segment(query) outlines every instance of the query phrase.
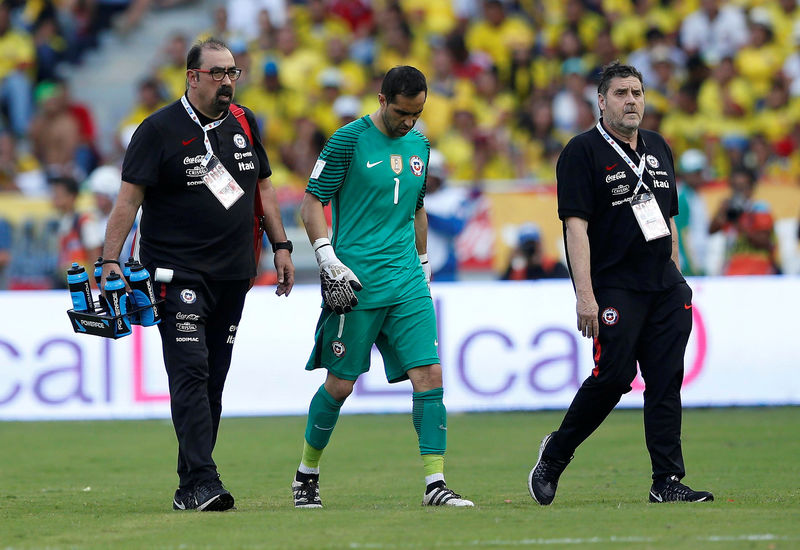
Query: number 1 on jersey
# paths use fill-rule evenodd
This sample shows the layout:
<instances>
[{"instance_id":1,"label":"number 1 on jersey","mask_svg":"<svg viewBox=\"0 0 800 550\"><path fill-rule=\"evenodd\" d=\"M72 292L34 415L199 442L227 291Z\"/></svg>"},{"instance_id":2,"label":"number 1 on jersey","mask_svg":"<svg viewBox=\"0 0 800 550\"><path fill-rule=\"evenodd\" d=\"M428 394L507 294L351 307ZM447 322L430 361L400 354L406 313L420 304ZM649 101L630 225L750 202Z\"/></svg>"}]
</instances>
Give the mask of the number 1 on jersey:
<instances>
[{"instance_id":1,"label":"number 1 on jersey","mask_svg":"<svg viewBox=\"0 0 800 550\"><path fill-rule=\"evenodd\" d=\"M394 204L398 204L399 198L399 186L400 182L399 178L395 177L394 179L395 183L394 194Z\"/></svg>"}]
</instances>

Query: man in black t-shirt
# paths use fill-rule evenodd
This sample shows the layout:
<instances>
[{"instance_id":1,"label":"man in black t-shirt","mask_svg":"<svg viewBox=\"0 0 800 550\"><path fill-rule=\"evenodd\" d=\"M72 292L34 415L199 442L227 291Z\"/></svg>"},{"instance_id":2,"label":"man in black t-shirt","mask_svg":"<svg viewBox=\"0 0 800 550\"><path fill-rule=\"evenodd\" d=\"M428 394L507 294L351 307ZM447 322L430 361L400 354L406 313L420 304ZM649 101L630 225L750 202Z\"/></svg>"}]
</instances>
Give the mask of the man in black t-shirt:
<instances>
[{"instance_id":1,"label":"man in black t-shirt","mask_svg":"<svg viewBox=\"0 0 800 550\"><path fill-rule=\"evenodd\" d=\"M573 138L562 151L557 164L558 212L562 221L569 268L576 292L578 331L593 340L594 369L577 393L558 430L543 438L537 463L529 474L528 487L531 495L540 505L549 505L554 498L559 477L572 458L574 451L602 422L624 394L631 390L638 363L646 385L644 396L645 435L653 471L649 502L682 501L713 501L712 493L693 490L679 482L685 474L681 448L681 393L684 353L692 326L692 293L678 269L678 236L673 218L678 212L673 160L669 146L658 133L638 129L644 110L644 92L641 75L635 68L614 62L604 69L598 88L598 105L603 116L595 128Z\"/></svg>"},{"instance_id":2,"label":"man in black t-shirt","mask_svg":"<svg viewBox=\"0 0 800 550\"><path fill-rule=\"evenodd\" d=\"M278 280L276 295L289 295L294 282L294 268L291 260L292 244L286 237L275 192L269 178L271 171L252 112L232 104L236 81L241 73L224 43L210 39L192 46L187 57L187 94L145 119L133 135L123 163L121 188L107 226L104 250L103 284L111 270L120 271L116 259L140 206L142 210L138 248L141 262L154 277L155 292L164 300L159 327L170 392L172 417L179 445L178 462L179 487L174 496L173 508L221 511L234 507L234 497L222 486L212 455L221 416L221 397L246 293L256 273L254 246L254 205L259 195L264 212L263 224L273 248Z\"/></svg>"}]
</instances>

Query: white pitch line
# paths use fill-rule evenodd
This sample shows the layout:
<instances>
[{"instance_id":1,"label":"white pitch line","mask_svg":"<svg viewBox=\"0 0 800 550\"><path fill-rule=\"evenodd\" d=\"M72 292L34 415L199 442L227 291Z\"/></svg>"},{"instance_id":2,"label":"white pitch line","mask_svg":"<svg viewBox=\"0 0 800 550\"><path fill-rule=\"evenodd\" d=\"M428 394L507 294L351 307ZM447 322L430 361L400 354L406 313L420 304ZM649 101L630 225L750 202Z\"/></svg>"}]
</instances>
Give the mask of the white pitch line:
<instances>
[{"instance_id":1,"label":"white pitch line","mask_svg":"<svg viewBox=\"0 0 800 550\"><path fill-rule=\"evenodd\" d=\"M726 536L712 536L696 539L711 542L745 541L765 541L778 540L782 541L799 540L800 536L782 536L770 534L752 534L750 535Z\"/></svg>"},{"instance_id":2,"label":"white pitch line","mask_svg":"<svg viewBox=\"0 0 800 550\"><path fill-rule=\"evenodd\" d=\"M622 537L612 536L610 537L568 538L503 540L475 540L467 542L454 542L439 541L433 544L409 543L404 544L366 543L352 542L348 545L351 549L378 550L430 547L462 547L466 546L477 547L520 546L544 546L557 544L566 545L576 545L606 543L617 543L624 544L657 542L661 539L650 537ZM734 536L716 535L695 538L695 540L703 542L761 541L781 541L800 540L800 536L786 536L770 534L743 534Z\"/></svg>"}]
</instances>

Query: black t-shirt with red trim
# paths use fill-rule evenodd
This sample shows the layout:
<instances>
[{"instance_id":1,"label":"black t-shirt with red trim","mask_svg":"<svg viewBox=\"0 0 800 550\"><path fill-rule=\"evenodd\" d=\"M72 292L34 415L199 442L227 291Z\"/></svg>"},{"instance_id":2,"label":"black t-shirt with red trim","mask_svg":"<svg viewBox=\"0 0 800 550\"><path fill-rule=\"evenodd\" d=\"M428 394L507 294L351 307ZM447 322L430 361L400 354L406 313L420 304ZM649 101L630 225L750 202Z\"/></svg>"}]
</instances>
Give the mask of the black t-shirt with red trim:
<instances>
[{"instance_id":1,"label":"black t-shirt with red trim","mask_svg":"<svg viewBox=\"0 0 800 550\"><path fill-rule=\"evenodd\" d=\"M629 204L638 181L634 172L595 127L594 128L573 138L560 153L556 169L559 218L578 217L588 221L592 284L594 288L622 288L641 291L662 291L685 280L671 259L672 245L670 235L647 243ZM636 151L617 139L617 141L635 165L639 165L641 155L645 155L645 172L643 180L653 193L668 226L670 218L678 214L678 203L672 152L665 140L656 132L639 129ZM566 223L562 224L566 245Z\"/></svg>"},{"instance_id":2,"label":"black t-shirt with red trim","mask_svg":"<svg viewBox=\"0 0 800 550\"><path fill-rule=\"evenodd\" d=\"M122 169L122 181L146 187L140 229L140 254L143 264L196 272L217 280L247 279L256 275L253 247L253 221L255 189L258 181L271 175L268 159L260 140L258 128L254 115L249 109L243 108L254 139L252 144L232 113L226 113L223 123L207 132L213 152L244 191L244 195L226 210L203 182L204 167L200 163L206 153L202 129L189 117L180 101L176 101L151 115L137 128L126 151ZM194 109L204 126L212 122Z\"/></svg>"}]
</instances>

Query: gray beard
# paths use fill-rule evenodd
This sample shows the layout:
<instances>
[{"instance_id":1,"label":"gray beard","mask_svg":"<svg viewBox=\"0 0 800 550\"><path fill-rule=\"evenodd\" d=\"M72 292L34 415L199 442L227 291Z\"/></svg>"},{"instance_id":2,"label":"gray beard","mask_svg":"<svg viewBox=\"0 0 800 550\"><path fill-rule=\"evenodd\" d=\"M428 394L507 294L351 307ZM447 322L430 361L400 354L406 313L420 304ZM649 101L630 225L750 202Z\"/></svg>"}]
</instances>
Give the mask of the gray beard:
<instances>
[{"instance_id":1,"label":"gray beard","mask_svg":"<svg viewBox=\"0 0 800 550\"><path fill-rule=\"evenodd\" d=\"M631 137L635 134L639 127L640 121L636 124L632 126L624 125L622 124L622 120L617 124L613 124L613 125L609 123L609 127L618 133L627 137Z\"/></svg>"}]
</instances>

